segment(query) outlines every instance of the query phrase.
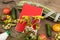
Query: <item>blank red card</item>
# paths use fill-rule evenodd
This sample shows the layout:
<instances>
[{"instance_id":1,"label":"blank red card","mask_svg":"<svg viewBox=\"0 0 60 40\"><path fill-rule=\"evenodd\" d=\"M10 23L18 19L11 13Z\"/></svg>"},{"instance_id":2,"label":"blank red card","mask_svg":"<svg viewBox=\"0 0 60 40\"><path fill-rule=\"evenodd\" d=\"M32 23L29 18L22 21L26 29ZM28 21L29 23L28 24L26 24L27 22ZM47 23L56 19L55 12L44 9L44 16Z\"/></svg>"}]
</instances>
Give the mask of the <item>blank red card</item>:
<instances>
[{"instance_id":1,"label":"blank red card","mask_svg":"<svg viewBox=\"0 0 60 40\"><path fill-rule=\"evenodd\" d=\"M43 9L35 6L33 6L29 4L24 4L23 7L22 11L19 17L21 18L23 16L38 16L42 15L42 13Z\"/></svg>"},{"instance_id":2,"label":"blank red card","mask_svg":"<svg viewBox=\"0 0 60 40\"><path fill-rule=\"evenodd\" d=\"M42 14L43 9L35 6L33 6L29 4L24 4L22 10L21 15L20 13L19 19L23 18L21 17L24 16L41 16ZM18 23L16 26L16 30L19 32L23 32L24 29L27 23L26 23L24 27L23 25L25 24Z\"/></svg>"}]
</instances>

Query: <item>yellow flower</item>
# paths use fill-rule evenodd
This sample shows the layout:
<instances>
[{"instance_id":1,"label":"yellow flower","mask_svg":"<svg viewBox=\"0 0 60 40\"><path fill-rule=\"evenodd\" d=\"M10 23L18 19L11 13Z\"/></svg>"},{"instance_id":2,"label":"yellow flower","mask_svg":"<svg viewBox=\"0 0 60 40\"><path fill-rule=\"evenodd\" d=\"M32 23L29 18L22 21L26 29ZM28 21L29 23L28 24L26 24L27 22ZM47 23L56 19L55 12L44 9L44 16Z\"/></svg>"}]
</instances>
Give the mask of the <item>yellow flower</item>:
<instances>
[{"instance_id":1,"label":"yellow flower","mask_svg":"<svg viewBox=\"0 0 60 40\"><path fill-rule=\"evenodd\" d=\"M11 17L10 19L3 21L6 23L10 23L11 21Z\"/></svg>"},{"instance_id":2,"label":"yellow flower","mask_svg":"<svg viewBox=\"0 0 60 40\"><path fill-rule=\"evenodd\" d=\"M7 14L7 19L10 19L12 17L8 15Z\"/></svg>"},{"instance_id":3,"label":"yellow flower","mask_svg":"<svg viewBox=\"0 0 60 40\"><path fill-rule=\"evenodd\" d=\"M38 26L36 26L37 31L40 27Z\"/></svg>"},{"instance_id":4,"label":"yellow flower","mask_svg":"<svg viewBox=\"0 0 60 40\"><path fill-rule=\"evenodd\" d=\"M12 21L11 18L7 20L8 22L8 23Z\"/></svg>"},{"instance_id":5,"label":"yellow flower","mask_svg":"<svg viewBox=\"0 0 60 40\"><path fill-rule=\"evenodd\" d=\"M44 17L42 16L33 16L34 19L44 19Z\"/></svg>"},{"instance_id":6,"label":"yellow flower","mask_svg":"<svg viewBox=\"0 0 60 40\"><path fill-rule=\"evenodd\" d=\"M42 16L36 16L36 19L44 19L44 17Z\"/></svg>"},{"instance_id":7,"label":"yellow flower","mask_svg":"<svg viewBox=\"0 0 60 40\"><path fill-rule=\"evenodd\" d=\"M27 19L28 21L29 17L30 16L24 16L21 18L26 19Z\"/></svg>"},{"instance_id":8,"label":"yellow flower","mask_svg":"<svg viewBox=\"0 0 60 40\"><path fill-rule=\"evenodd\" d=\"M6 23L8 23L8 20L3 21Z\"/></svg>"}]
</instances>

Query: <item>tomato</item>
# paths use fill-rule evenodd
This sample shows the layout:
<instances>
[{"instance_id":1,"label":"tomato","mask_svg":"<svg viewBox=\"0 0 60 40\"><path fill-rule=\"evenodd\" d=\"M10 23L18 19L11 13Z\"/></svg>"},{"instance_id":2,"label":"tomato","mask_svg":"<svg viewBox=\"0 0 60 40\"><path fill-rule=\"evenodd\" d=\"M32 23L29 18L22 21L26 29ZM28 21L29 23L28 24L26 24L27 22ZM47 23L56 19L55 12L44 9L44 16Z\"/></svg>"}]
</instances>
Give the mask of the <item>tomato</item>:
<instances>
[{"instance_id":1,"label":"tomato","mask_svg":"<svg viewBox=\"0 0 60 40\"><path fill-rule=\"evenodd\" d=\"M45 34L40 34L40 36L41 40L48 40Z\"/></svg>"},{"instance_id":2,"label":"tomato","mask_svg":"<svg viewBox=\"0 0 60 40\"><path fill-rule=\"evenodd\" d=\"M3 10L3 14L7 14L5 15L10 14L10 8L4 8Z\"/></svg>"},{"instance_id":3,"label":"tomato","mask_svg":"<svg viewBox=\"0 0 60 40\"><path fill-rule=\"evenodd\" d=\"M40 34L41 39L42 38L45 38L47 36L44 34Z\"/></svg>"}]
</instances>

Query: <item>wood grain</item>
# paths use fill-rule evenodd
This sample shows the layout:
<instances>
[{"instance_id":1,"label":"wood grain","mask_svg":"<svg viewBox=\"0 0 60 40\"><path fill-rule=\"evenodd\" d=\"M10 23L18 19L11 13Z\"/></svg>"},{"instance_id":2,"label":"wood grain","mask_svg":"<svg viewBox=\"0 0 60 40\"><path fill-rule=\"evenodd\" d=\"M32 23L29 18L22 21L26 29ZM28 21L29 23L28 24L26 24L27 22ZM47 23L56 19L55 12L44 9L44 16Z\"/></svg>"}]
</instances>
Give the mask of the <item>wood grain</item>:
<instances>
[{"instance_id":1,"label":"wood grain","mask_svg":"<svg viewBox=\"0 0 60 40\"><path fill-rule=\"evenodd\" d=\"M28 1L38 2L52 9L53 10L58 11L56 12L60 12L60 0L37 0L39 1L35 0L25 0ZM19 33L15 30L15 27L14 27L10 29L11 33L11 36L7 38L9 39L6 40L23 40L21 38L23 37L21 37L18 39L15 37L18 36L22 36L18 34L21 34ZM56 23L53 22L45 19L41 21L41 30L40 28L38 32L39 34L42 33L46 34L45 31L45 24L47 23L51 24L51 26ZM15 3L9 4L3 4L2 1L11 1L9 0L0 0L0 12L2 15L2 11L4 7L10 7L10 8L16 5L15 4ZM13 0L17 3L18 2L22 0ZM52 32L53 38L54 38L55 32ZM3 31L5 29L2 29L1 25L0 27L2 30ZM55 39L53 39L53 40L54 40Z\"/></svg>"}]
</instances>

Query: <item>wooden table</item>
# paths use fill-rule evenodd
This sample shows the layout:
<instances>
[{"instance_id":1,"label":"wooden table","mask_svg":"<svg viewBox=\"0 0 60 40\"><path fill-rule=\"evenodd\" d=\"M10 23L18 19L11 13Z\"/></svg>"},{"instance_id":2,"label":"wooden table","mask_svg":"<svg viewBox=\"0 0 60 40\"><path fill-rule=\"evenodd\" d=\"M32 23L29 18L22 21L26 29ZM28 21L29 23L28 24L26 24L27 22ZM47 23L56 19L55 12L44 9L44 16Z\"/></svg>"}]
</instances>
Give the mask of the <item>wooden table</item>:
<instances>
[{"instance_id":1,"label":"wooden table","mask_svg":"<svg viewBox=\"0 0 60 40\"><path fill-rule=\"evenodd\" d=\"M60 12L60 0L38 0L38 2L52 9L58 12ZM9 39L6 40L23 40L23 36L22 38L23 33L21 36L20 33L18 33L15 29L15 27L13 27L9 30L11 31L11 36L7 38ZM44 33L45 35L45 24L47 23L51 24L51 26L55 23L52 21L50 21L46 19L42 20L41 21L41 29L39 29L38 33L41 34L39 33ZM0 12L2 15L2 11L4 7L10 7L10 8L16 5L14 4L16 3L7 4L3 4L2 1L11 1L9 0L0 0ZM0 30L4 32L5 31L0 25ZM20 0L13 0L17 3L18 1L22 1ZM53 37L54 38L54 36L55 32L52 33ZM36 0L32 0L33 2L37 2ZM18 39L15 37L19 36L20 35L20 36ZM54 40L54 39L53 39L53 40Z\"/></svg>"}]
</instances>

